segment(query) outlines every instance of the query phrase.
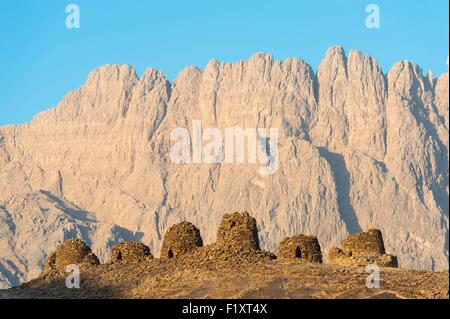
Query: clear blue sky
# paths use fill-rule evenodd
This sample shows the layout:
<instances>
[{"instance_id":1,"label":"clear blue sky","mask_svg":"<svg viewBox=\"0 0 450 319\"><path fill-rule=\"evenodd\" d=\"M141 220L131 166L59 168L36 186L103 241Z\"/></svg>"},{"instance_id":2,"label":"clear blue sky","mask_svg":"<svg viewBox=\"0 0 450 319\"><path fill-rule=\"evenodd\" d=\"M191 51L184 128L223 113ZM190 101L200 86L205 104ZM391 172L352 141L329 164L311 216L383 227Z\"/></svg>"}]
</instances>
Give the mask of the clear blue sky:
<instances>
[{"instance_id":1,"label":"clear blue sky","mask_svg":"<svg viewBox=\"0 0 450 319\"><path fill-rule=\"evenodd\" d=\"M385 72L397 61L405 59L414 60L426 71L431 68L436 76L448 70L446 63L449 44L449 0L280 0L274 1L254 0L197 0L69 0L1 0L0 5L0 125L22 123L28 121L38 112L56 105L68 91L78 87L84 82L90 70L104 64L129 64L135 67L140 75L149 66L161 69L172 81L185 66L193 64L203 68L212 57L225 62L246 59L256 51L271 52L277 60L289 57L302 57L316 69L327 48L334 45L343 45L346 51L356 49L377 57ZM79 5L81 12L81 28L77 30L65 28L65 6L71 3ZM381 10L381 29L370 29L365 28L366 7L370 3L377 3Z\"/></svg>"}]
</instances>

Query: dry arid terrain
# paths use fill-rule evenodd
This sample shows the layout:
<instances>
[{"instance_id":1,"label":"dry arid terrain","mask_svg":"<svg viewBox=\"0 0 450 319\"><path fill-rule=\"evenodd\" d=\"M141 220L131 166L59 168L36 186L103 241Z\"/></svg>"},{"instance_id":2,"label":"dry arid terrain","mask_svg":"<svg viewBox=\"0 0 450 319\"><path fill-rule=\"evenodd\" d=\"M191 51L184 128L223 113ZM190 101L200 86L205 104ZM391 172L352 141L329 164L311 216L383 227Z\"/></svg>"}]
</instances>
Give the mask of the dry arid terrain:
<instances>
[{"instance_id":1,"label":"dry arid terrain","mask_svg":"<svg viewBox=\"0 0 450 319\"><path fill-rule=\"evenodd\" d=\"M234 266L232 259L201 264L194 261L189 264L170 259L162 260L157 259L146 261L103 265L81 273L81 289L68 289L65 285L65 275L49 279L38 279L19 287L0 292L0 298L178 298L330 298L449 298L449 272L416 271L381 267L380 288L366 289L366 279L369 274L365 272L365 267L344 266L320 264L308 264L293 260L262 261L249 263L245 262Z\"/></svg>"},{"instance_id":2,"label":"dry arid terrain","mask_svg":"<svg viewBox=\"0 0 450 319\"><path fill-rule=\"evenodd\" d=\"M0 298L180 298L184 299L221 298L290 298L294 299L317 298L381 298L385 299L400 298L449 298L449 273L398 269L395 256L386 254L381 232L377 230L371 230L350 236L342 242L343 248L332 248L341 252L340 258L329 258L333 264L323 264L321 248L315 236L297 235L281 241L276 255L260 249L258 241L256 220L246 212L225 215L217 232L217 242L204 246L198 229L188 221L171 226L165 235L159 259L153 257L148 246L138 242L125 242L114 245L108 263L101 264L90 248L78 238L67 240L48 257L43 272L39 278L14 288L0 291ZM73 278L71 271L67 273L67 266L77 265L82 271L79 276L79 287L69 288Z\"/></svg>"},{"instance_id":3,"label":"dry arid terrain","mask_svg":"<svg viewBox=\"0 0 450 319\"><path fill-rule=\"evenodd\" d=\"M224 214L234 211L250 211L257 221L261 248L274 254L283 238L301 234L317 235L326 262L329 251L349 235L373 228L381 230L387 251L396 255L400 268L436 271L448 270L449 246L449 114L449 72L441 75L425 74L415 62L399 61L389 70L383 70L374 58L353 49L347 53L340 47L331 47L316 71L299 57L278 61L269 54L257 53L247 60L230 63L211 60L204 69L191 66L184 69L174 81L169 81L163 72L150 68L139 76L129 65L106 65L92 71L81 87L68 93L58 105L37 115L30 123L0 127L0 289L17 286L39 276L49 255L66 239L78 237L88 244L102 263L106 263L112 246L122 241L138 241L144 243L158 258L164 235L170 226L185 220L199 227L205 245L215 242L217 227ZM278 129L277 169L270 175L260 174L261 163L174 163L170 156L172 147L171 132L182 127L192 135L194 120L201 124L202 130L216 127L223 135L227 128L251 129L264 128ZM280 285L286 287L303 282L284 278L280 273L291 272L293 277L303 269L287 265L271 270L273 282L255 281L273 291ZM358 275L350 281L350 274L361 270L347 269L342 274L317 278L317 287L328 293L326 280L337 281L334 294L339 295L338 282L342 279L343 285L359 282ZM408 285L407 271L392 271L388 290ZM127 294L142 291L132 280ZM441 276L417 272L416 284L428 276ZM330 268L318 266L311 269L334 273ZM98 275L100 279L117 273L111 270ZM153 280L149 274L133 280ZM154 268L166 276L178 276ZM267 145L267 138L254 146ZM271 269L272 263L260 267Z\"/></svg>"}]
</instances>

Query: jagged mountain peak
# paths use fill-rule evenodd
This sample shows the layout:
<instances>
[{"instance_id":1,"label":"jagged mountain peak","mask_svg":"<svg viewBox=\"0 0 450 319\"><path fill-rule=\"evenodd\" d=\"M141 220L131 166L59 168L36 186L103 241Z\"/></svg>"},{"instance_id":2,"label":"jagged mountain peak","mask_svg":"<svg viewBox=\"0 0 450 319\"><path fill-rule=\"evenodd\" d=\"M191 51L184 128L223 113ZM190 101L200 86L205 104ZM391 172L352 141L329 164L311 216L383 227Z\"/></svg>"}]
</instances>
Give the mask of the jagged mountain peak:
<instances>
[{"instance_id":1,"label":"jagged mountain peak","mask_svg":"<svg viewBox=\"0 0 450 319\"><path fill-rule=\"evenodd\" d=\"M90 214L92 221L73 219L63 206L49 205L59 219L70 220L70 229L79 229L85 240L97 239L103 246L93 248L97 255L103 256L117 237L142 241L154 251L158 251L164 231L179 220L187 220L198 226L206 243L214 241L216 227L223 214L232 211L250 211L258 221L261 247L273 251L282 238L300 233L315 234L325 252L352 232L375 227L382 230L387 249L397 252L400 267L422 269L448 268L448 73L438 77L433 88L414 63L400 62L385 75L375 59L357 51L350 51L347 57L342 47L333 47L327 52L316 73L305 61L295 58L278 61L268 54L259 53L244 61L228 63L211 60L203 71L195 66L184 68L173 83L160 71L150 68L139 78L132 67L125 65L107 65L92 71L84 85L68 94L58 106L39 115L29 124L0 128L0 204L8 214L1 214L1 219L16 227L16 232L0 238L0 244L9 247L1 265L12 262L20 272L2 271L0 278L9 278L8 285L28 278L39 270L48 251L67 236L64 223L49 224L40 205L16 206L26 194L43 191ZM201 121L202 130L216 127L223 135L227 128L277 128L279 133L276 172L266 176L259 174L260 163L193 163L180 165L170 161L171 133L175 128L185 128L191 138L193 121ZM34 229L41 248L32 252L18 248L29 236L29 229ZM28 198L40 204L44 199Z\"/></svg>"}]
</instances>

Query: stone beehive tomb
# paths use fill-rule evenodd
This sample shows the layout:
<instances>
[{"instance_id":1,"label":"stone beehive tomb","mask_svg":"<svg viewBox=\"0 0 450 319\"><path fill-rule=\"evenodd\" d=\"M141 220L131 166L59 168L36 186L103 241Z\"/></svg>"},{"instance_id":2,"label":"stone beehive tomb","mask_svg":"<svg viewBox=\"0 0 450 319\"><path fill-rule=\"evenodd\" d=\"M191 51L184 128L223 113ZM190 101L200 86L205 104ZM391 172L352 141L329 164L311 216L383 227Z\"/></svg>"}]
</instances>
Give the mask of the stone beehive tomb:
<instances>
[{"instance_id":1,"label":"stone beehive tomb","mask_svg":"<svg viewBox=\"0 0 450 319\"><path fill-rule=\"evenodd\" d=\"M117 244L112 247L111 252L110 261L114 263L115 262L141 261L149 258L153 258L149 247L139 242L123 242Z\"/></svg>"},{"instance_id":2,"label":"stone beehive tomb","mask_svg":"<svg viewBox=\"0 0 450 319\"><path fill-rule=\"evenodd\" d=\"M350 252L354 255L371 256L377 256L385 254L384 244L381 231L377 229L371 229L366 232L362 232L357 234L351 235L346 239L342 242L342 246L345 251Z\"/></svg>"},{"instance_id":3,"label":"stone beehive tomb","mask_svg":"<svg viewBox=\"0 0 450 319\"><path fill-rule=\"evenodd\" d=\"M384 244L381 231L377 229L371 229L366 232L362 232L357 234L351 235L341 243L343 248L332 247L329 252L328 263L337 264L359 266L364 266L370 264L375 264L386 267L397 267L398 265L396 256L393 256L385 253Z\"/></svg>"},{"instance_id":4,"label":"stone beehive tomb","mask_svg":"<svg viewBox=\"0 0 450 319\"><path fill-rule=\"evenodd\" d=\"M246 212L240 213L236 212L231 214L225 214L218 229L216 244L225 247L237 247L243 249L251 249L260 250L256 220Z\"/></svg>"},{"instance_id":5,"label":"stone beehive tomb","mask_svg":"<svg viewBox=\"0 0 450 319\"><path fill-rule=\"evenodd\" d=\"M203 242L201 237L200 232L192 223L185 221L174 225L169 228L165 234L161 249L160 258L174 258L192 251L199 247L203 247Z\"/></svg>"},{"instance_id":6,"label":"stone beehive tomb","mask_svg":"<svg viewBox=\"0 0 450 319\"><path fill-rule=\"evenodd\" d=\"M280 243L277 254L277 258L284 259L294 259L306 262L315 263L322 263L322 255L320 245L316 237L312 236L301 235L297 235L292 237L286 238Z\"/></svg>"},{"instance_id":7,"label":"stone beehive tomb","mask_svg":"<svg viewBox=\"0 0 450 319\"><path fill-rule=\"evenodd\" d=\"M100 264L98 259L96 255L92 253L90 247L85 244L82 240L77 238L73 238L65 241L56 249L56 251L49 255L45 263L43 272L43 276L66 271L65 270L66 266L73 264L75 264L81 268L85 268L91 266L95 266Z\"/></svg>"}]
</instances>

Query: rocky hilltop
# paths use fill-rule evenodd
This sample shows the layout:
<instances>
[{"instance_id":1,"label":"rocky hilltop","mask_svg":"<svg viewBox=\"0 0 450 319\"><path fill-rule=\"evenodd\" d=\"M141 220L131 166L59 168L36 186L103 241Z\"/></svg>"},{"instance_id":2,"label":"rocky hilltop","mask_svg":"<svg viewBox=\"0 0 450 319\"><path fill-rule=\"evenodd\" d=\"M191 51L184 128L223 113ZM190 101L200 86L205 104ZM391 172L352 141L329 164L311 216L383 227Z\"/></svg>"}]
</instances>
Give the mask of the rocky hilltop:
<instances>
[{"instance_id":1,"label":"rocky hilltop","mask_svg":"<svg viewBox=\"0 0 450 319\"><path fill-rule=\"evenodd\" d=\"M391 269L397 266L395 256L385 254L382 232L374 229L349 236L342 244L348 254L341 258L332 257L336 248L330 249L330 264L323 265L321 248L317 237L301 234L284 239L278 246L277 255L260 249L256 220L246 212L225 215L218 229L216 242L203 246L200 231L192 223L184 221L169 228L164 237L159 259L155 259L147 246L139 242L123 242L113 246L109 260L100 266L98 259L84 242L78 238L67 240L48 257L43 272L40 277L21 286L0 292L0 298L384 298L448 298L448 272L434 272ZM78 266L79 271L75 289L73 275L74 266Z\"/></svg>"},{"instance_id":2,"label":"rocky hilltop","mask_svg":"<svg viewBox=\"0 0 450 319\"><path fill-rule=\"evenodd\" d=\"M83 86L67 94L59 105L36 116L30 123L0 128L0 287L14 286L38 276L48 255L65 239L79 237L87 243L101 262L105 261L113 244L123 241L139 241L159 253L163 234L175 224L187 219L200 229L204 245L215 241L215 231L224 213L237 210L253 212L259 227L258 241L263 249L274 253L282 238L304 233L317 236L327 260L329 250L349 235L373 228L382 230L386 250L395 252L400 267L433 270L448 269L449 234L448 103L448 72L435 79L432 74L424 75L415 62L398 62L386 75L373 57L352 50L347 56L341 47L332 47L328 52L316 72L302 59L274 60L271 55L258 53L246 61L224 63L213 60L202 70L191 66L182 71L173 83L161 72L151 68L138 78L134 69L125 65L107 65L93 71ZM170 159L170 133L175 128L183 127L191 131L192 120L200 120L203 128L278 128L278 170L272 175L261 175L253 164L175 164ZM347 255L344 246L336 257Z\"/></svg>"}]
</instances>

